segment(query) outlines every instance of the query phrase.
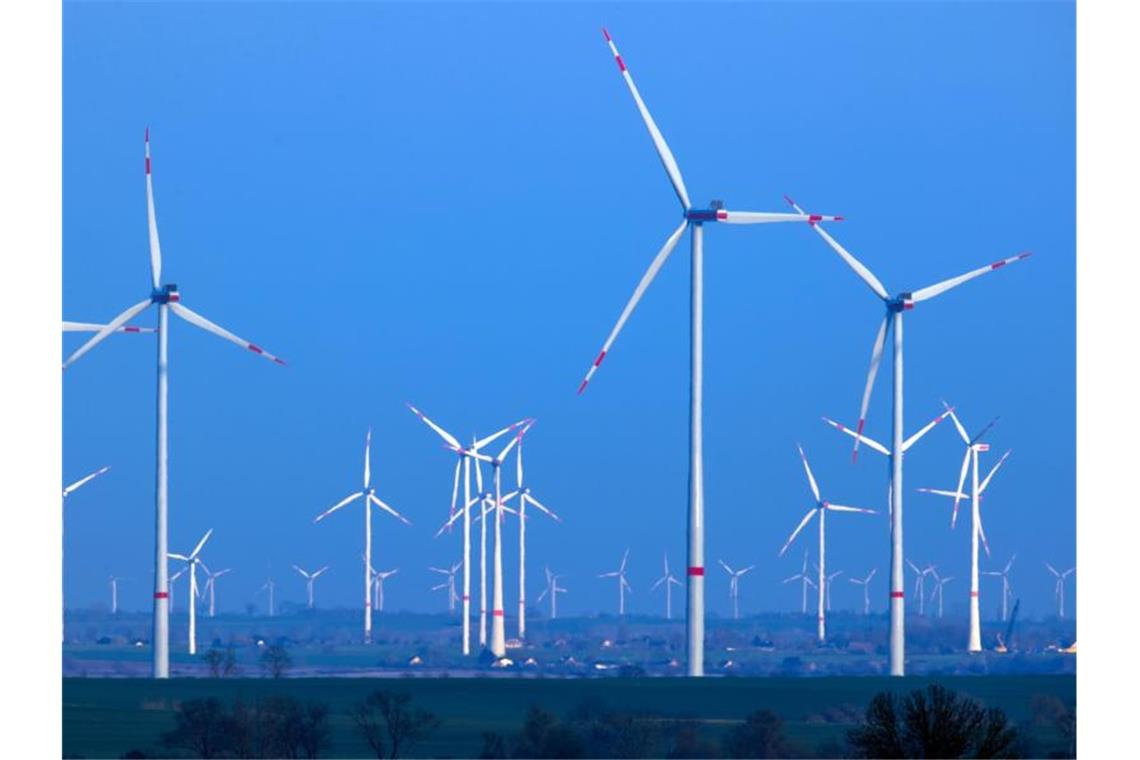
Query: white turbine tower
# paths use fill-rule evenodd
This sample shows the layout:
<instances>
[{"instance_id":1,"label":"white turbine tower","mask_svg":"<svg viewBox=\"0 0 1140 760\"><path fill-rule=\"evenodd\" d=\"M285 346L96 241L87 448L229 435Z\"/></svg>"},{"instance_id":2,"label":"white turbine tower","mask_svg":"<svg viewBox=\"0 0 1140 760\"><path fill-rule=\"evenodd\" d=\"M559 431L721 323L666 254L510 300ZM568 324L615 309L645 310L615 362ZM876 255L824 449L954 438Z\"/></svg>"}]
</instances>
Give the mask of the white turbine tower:
<instances>
[{"instance_id":1,"label":"white turbine tower","mask_svg":"<svg viewBox=\"0 0 1140 760\"><path fill-rule=\"evenodd\" d=\"M1011 452L1007 451L979 484L979 472L978 468L979 454L989 451L990 445L979 441L996 423L996 418L973 437L969 436L956 414L950 411L955 427L965 446L957 489L953 491L924 488L918 488L919 492L936 494L954 499L951 528L955 527L960 501L967 496L963 491L967 471L972 469L971 504L971 570L970 583L968 652L982 652L980 628L979 538L988 557L990 553L982 522L980 506L982 495Z\"/></svg>"},{"instance_id":2,"label":"white turbine tower","mask_svg":"<svg viewBox=\"0 0 1140 760\"><path fill-rule=\"evenodd\" d=\"M874 567L864 579L850 578L848 579L851 583L863 586L864 607L864 615L870 615L870 604L869 585L871 580L878 570Z\"/></svg>"},{"instance_id":3,"label":"white turbine tower","mask_svg":"<svg viewBox=\"0 0 1140 760\"><path fill-rule=\"evenodd\" d=\"M551 609L550 616L552 620L557 618L557 611L556 598L558 593L564 593L568 590L558 585L558 578L564 577L552 573L548 567L545 570L547 583L542 593L537 597L536 601L541 602L549 593Z\"/></svg>"},{"instance_id":4,"label":"white turbine tower","mask_svg":"<svg viewBox=\"0 0 1140 760\"><path fill-rule=\"evenodd\" d=\"M624 617L624 597L627 590L632 594L632 588L628 582L625 575L625 570L629 554L629 550L627 547L618 570L597 575L601 578L615 577L619 579L618 583L619 593L619 615Z\"/></svg>"},{"instance_id":5,"label":"white turbine tower","mask_svg":"<svg viewBox=\"0 0 1140 760\"><path fill-rule=\"evenodd\" d=\"M523 469L523 441L519 440L516 456L516 490L519 500L518 510L519 520L519 592L518 639L525 639L526 590L525 581L526 555L526 508L529 503L557 522L561 522L561 518L541 503L533 496L530 488L524 484Z\"/></svg>"},{"instance_id":6,"label":"white turbine tower","mask_svg":"<svg viewBox=\"0 0 1140 760\"><path fill-rule=\"evenodd\" d=\"M232 568L228 568L212 573L206 565L202 563L203 569L207 576L207 581L203 593L208 593L208 615L211 619L215 616L216 580L220 577L232 572Z\"/></svg>"},{"instance_id":7,"label":"white turbine tower","mask_svg":"<svg viewBox=\"0 0 1140 760\"><path fill-rule=\"evenodd\" d=\"M868 514L878 514L874 510L833 504L822 499L820 491L801 446L797 446L812 494L816 504L808 511L780 550L778 556L783 556L796 537L814 517L819 516L819 527L818 540L819 544L818 579L818 598L817 637L820 642L825 641L826 631L825 621L826 567L826 512L848 512Z\"/></svg>"},{"instance_id":8,"label":"white turbine tower","mask_svg":"<svg viewBox=\"0 0 1140 760\"><path fill-rule=\"evenodd\" d=\"M202 563L199 554L209 538L212 534L212 528L205 533L192 552L187 555L169 553L169 558L186 562L189 573L189 592L188 613L189 617L188 630L188 650L191 655L196 654L196 598L200 596L197 582L196 567ZM163 591L169 594L167 582L164 578ZM165 562L162 566L165 570Z\"/></svg>"},{"instance_id":9,"label":"white turbine tower","mask_svg":"<svg viewBox=\"0 0 1140 760\"><path fill-rule=\"evenodd\" d=\"M734 619L739 619L739 608L738 604L739 586L739 578L754 568L754 564L738 571L734 570L722 560L718 560L722 567L730 577L729 594L733 607Z\"/></svg>"},{"instance_id":10,"label":"white turbine tower","mask_svg":"<svg viewBox=\"0 0 1140 760\"><path fill-rule=\"evenodd\" d=\"M873 345L871 361L862 398L856 433L863 433L872 389L883 353L888 328L894 327L893 363L892 440L890 451L903 451L904 404L903 399L903 312L975 278L1026 258L1031 254L1024 252L915 291L904 291L892 296L873 273L827 233L818 223L811 222L811 226L884 303L886 312ZM891 501L890 606L889 661L890 676L905 675L905 634L903 524L903 457L891 457L889 497ZM787 202L799 213L805 212L788 197ZM857 454L859 441L857 437L854 450Z\"/></svg>"},{"instance_id":11,"label":"white turbine tower","mask_svg":"<svg viewBox=\"0 0 1140 760\"><path fill-rule=\"evenodd\" d=\"M671 603L672 585L680 586L681 584L672 574L669 569L667 553L664 556L664 575L654 583L650 589L651 593L664 583L665 585L666 615L666 620L671 620Z\"/></svg>"},{"instance_id":12,"label":"white turbine tower","mask_svg":"<svg viewBox=\"0 0 1140 760\"><path fill-rule=\"evenodd\" d=\"M447 447L457 455L453 484L451 507L449 515L449 525L460 513L463 518L463 578L462 653L467 656L470 652L470 521L470 508L473 504L470 494L470 460L475 459L478 492L482 494L482 479L477 456L479 449L528 422L529 418L515 423L481 440L473 440L472 446L468 448L462 446L456 437L425 416L418 408L409 403L408 408L443 439ZM484 523L482 530L480 636L480 645L486 647L486 528ZM458 513L456 509L461 464L464 476L464 508ZM505 636L504 645L498 656L505 654Z\"/></svg>"},{"instance_id":13,"label":"white turbine tower","mask_svg":"<svg viewBox=\"0 0 1140 760\"><path fill-rule=\"evenodd\" d=\"M1012 593L1009 581L1009 574L1013 565L1016 554L1010 558L1003 570L997 571L983 571L981 575L1000 577L1002 580L1002 590L1001 619L1004 623L1008 616L1008 603L1012 596Z\"/></svg>"},{"instance_id":14,"label":"white turbine tower","mask_svg":"<svg viewBox=\"0 0 1140 760\"><path fill-rule=\"evenodd\" d=\"M153 627L153 677L166 679L169 675L169 649L167 571L167 484L168 450L167 406L168 384L168 310L193 325L264 357L278 364L284 364L283 360L266 352L260 347L233 334L183 305L176 284L161 284L162 262L154 203L148 128L145 138L145 169L152 291L146 299L128 308L100 330L69 357L63 364L64 370L129 321L152 305L158 307L157 378L156 486L156 526Z\"/></svg>"},{"instance_id":15,"label":"white turbine tower","mask_svg":"<svg viewBox=\"0 0 1140 760\"><path fill-rule=\"evenodd\" d=\"M269 617L275 617L275 582L271 576L260 589L268 592L268 613Z\"/></svg>"},{"instance_id":16,"label":"white turbine tower","mask_svg":"<svg viewBox=\"0 0 1140 760\"><path fill-rule=\"evenodd\" d=\"M109 583L111 590L111 615L117 615L118 609L118 582L127 579L111 575L109 578Z\"/></svg>"},{"instance_id":17,"label":"white turbine tower","mask_svg":"<svg viewBox=\"0 0 1140 760\"><path fill-rule=\"evenodd\" d=\"M677 162L647 108L610 35L603 28L603 33L681 205L682 221L670 235L645 272L578 389L580 395L607 354L631 314L687 229L690 233L691 249L690 298L690 451L688 521L687 673L691 676L703 676L704 624L704 516L702 404L703 394L703 223L752 224L782 222L806 222L809 218L798 214L738 211L728 211L716 200L707 208L693 208ZM816 221L839 221L838 217L810 217Z\"/></svg>"},{"instance_id":18,"label":"white turbine tower","mask_svg":"<svg viewBox=\"0 0 1140 760\"><path fill-rule=\"evenodd\" d=\"M808 553L806 549L805 550L802 567L800 572L794 575L788 577L783 580L784 584L797 580L801 580L802 602L802 614L807 614L807 601L808 587L817 587L815 582L813 581L808 573Z\"/></svg>"},{"instance_id":19,"label":"white turbine tower","mask_svg":"<svg viewBox=\"0 0 1140 760\"><path fill-rule=\"evenodd\" d=\"M1058 616L1063 619L1065 617L1064 610L1064 587L1065 579L1076 570L1074 566L1063 572L1059 572L1050 564L1046 562L1045 565L1052 575L1056 578L1055 589L1055 598L1058 604Z\"/></svg>"},{"instance_id":20,"label":"white turbine tower","mask_svg":"<svg viewBox=\"0 0 1140 760\"><path fill-rule=\"evenodd\" d=\"M374 606L377 612L382 612L384 605L384 581L389 577L397 573L398 568L386 571L374 571L373 575L374 599Z\"/></svg>"},{"instance_id":21,"label":"white turbine tower","mask_svg":"<svg viewBox=\"0 0 1140 760\"><path fill-rule=\"evenodd\" d=\"M371 507L375 506L387 512L407 525L412 524L394 509L376 496L375 489L371 483L370 451L371 439L371 427L366 435L363 470L363 485L362 490L352 493L314 519L314 523L318 523L326 517L359 499L363 499L364 513L364 598L363 602L364 618L364 643L370 645L372 638L372 597L371 593L372 517Z\"/></svg>"},{"instance_id":22,"label":"white turbine tower","mask_svg":"<svg viewBox=\"0 0 1140 760\"><path fill-rule=\"evenodd\" d=\"M938 600L938 611L937 615L940 620L943 616L943 590L945 585L954 579L953 576L940 577L937 572L932 566L931 571L936 583L935 588L930 596L930 601L933 602L936 596Z\"/></svg>"},{"instance_id":23,"label":"white turbine tower","mask_svg":"<svg viewBox=\"0 0 1140 760\"><path fill-rule=\"evenodd\" d=\"M293 563L292 567L301 575L306 579L307 599L307 605L308 609L314 609L314 588L315 580L322 574L327 571L329 566L324 566L314 572L310 573Z\"/></svg>"},{"instance_id":24,"label":"white turbine tower","mask_svg":"<svg viewBox=\"0 0 1140 760\"><path fill-rule=\"evenodd\" d=\"M447 590L449 611L454 612L456 608L456 602L458 598L456 591L455 576L463 563L460 561L446 569L434 567L428 567L432 571L446 576L447 580L436 586L432 587L431 591Z\"/></svg>"}]
</instances>

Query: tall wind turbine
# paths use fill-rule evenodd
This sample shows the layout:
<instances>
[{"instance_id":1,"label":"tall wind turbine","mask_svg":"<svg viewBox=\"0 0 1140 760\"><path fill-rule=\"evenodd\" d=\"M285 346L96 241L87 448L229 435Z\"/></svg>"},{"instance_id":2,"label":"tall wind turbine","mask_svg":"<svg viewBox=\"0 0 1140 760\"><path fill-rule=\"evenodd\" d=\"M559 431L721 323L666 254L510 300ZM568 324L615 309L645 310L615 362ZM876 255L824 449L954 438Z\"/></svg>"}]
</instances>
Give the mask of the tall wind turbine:
<instances>
[{"instance_id":1,"label":"tall wind turbine","mask_svg":"<svg viewBox=\"0 0 1140 760\"><path fill-rule=\"evenodd\" d=\"M818 577L818 600L817 637L820 642L824 642L826 633L825 629L826 557L825 537L826 533L826 516L827 512L848 512L868 514L877 514L876 510L833 504L822 499L820 491L801 446L797 446L815 504L806 514L779 551L779 556L783 556L796 537L814 517L819 516L819 527L818 540L819 544Z\"/></svg>"},{"instance_id":2,"label":"tall wind turbine","mask_svg":"<svg viewBox=\"0 0 1140 760\"><path fill-rule=\"evenodd\" d=\"M371 439L371 427L366 435L363 470L363 485L362 490L352 493L314 519L314 523L318 523L326 517L359 499L363 499L364 513L364 617L364 642L370 645L372 638L372 599L371 590L372 578L370 573L372 549L372 512L370 507L375 506L387 512L407 525L412 524L394 509L376 496L375 489L371 483L370 451Z\"/></svg>"},{"instance_id":3,"label":"tall wind turbine","mask_svg":"<svg viewBox=\"0 0 1140 760\"><path fill-rule=\"evenodd\" d=\"M967 470L972 468L971 506L971 570L970 583L968 652L981 652L980 617L979 550L979 538L988 557L990 553L981 518L980 505L983 493L1011 453L1007 451L979 484L979 454L989 451L991 445L979 441L996 423L996 418L973 437L969 436L956 414L950 411L956 430L965 446L957 489L953 491L924 488L916 489L921 492L954 498L951 527L955 527L959 504L966 495L963 491Z\"/></svg>"},{"instance_id":4,"label":"tall wind turbine","mask_svg":"<svg viewBox=\"0 0 1140 760\"><path fill-rule=\"evenodd\" d=\"M260 589L268 592L268 613L269 617L275 617L275 582L271 576Z\"/></svg>"},{"instance_id":5,"label":"tall wind turbine","mask_svg":"<svg viewBox=\"0 0 1140 760\"><path fill-rule=\"evenodd\" d=\"M188 621L188 650L191 655L196 654L196 599L200 596L197 584L196 569L202 562L199 555L207 541L212 534L212 527L205 534L195 547L193 551L187 555L169 553L169 558L186 562L189 573ZM163 591L169 593L168 588L164 579ZM165 569L165 563L161 566Z\"/></svg>"},{"instance_id":6,"label":"tall wind turbine","mask_svg":"<svg viewBox=\"0 0 1140 760\"><path fill-rule=\"evenodd\" d=\"M937 596L938 602L938 611L937 615L940 620L943 616L943 590L945 585L955 579L951 576L943 577L938 575L937 570L931 567L931 571L936 583L935 587L930 597L932 603Z\"/></svg>"},{"instance_id":7,"label":"tall wind turbine","mask_svg":"<svg viewBox=\"0 0 1140 760\"><path fill-rule=\"evenodd\" d=\"M203 562L203 570L206 572L207 578L206 586L203 593L208 593L208 616L211 618L215 617L216 579L220 577L232 572L232 568L226 568L212 573Z\"/></svg>"},{"instance_id":8,"label":"tall wind turbine","mask_svg":"<svg viewBox=\"0 0 1140 760\"><path fill-rule=\"evenodd\" d=\"M711 202L708 208L693 208L677 162L652 117L610 35L603 28L603 33L681 205L682 221L670 235L645 272L578 389L580 395L608 353L622 328L687 229L690 233L691 251L690 291L690 451L688 521L687 673L691 676L703 676L704 624L704 515L702 406L703 392L703 223L752 224L780 222L807 222L810 218L799 214L740 211L729 211L718 201ZM839 217L809 217L816 221L838 221Z\"/></svg>"},{"instance_id":9,"label":"tall wind turbine","mask_svg":"<svg viewBox=\"0 0 1140 760\"><path fill-rule=\"evenodd\" d=\"M1074 566L1063 572L1059 572L1050 564L1046 562L1045 565L1052 575L1056 577L1055 590L1055 598L1058 604L1058 614L1060 618L1064 619L1064 589L1065 579L1076 570Z\"/></svg>"},{"instance_id":10,"label":"tall wind turbine","mask_svg":"<svg viewBox=\"0 0 1140 760\"><path fill-rule=\"evenodd\" d=\"M322 574L327 571L329 566L324 566L314 572L310 573L293 563L292 567L301 575L306 579L307 599L307 605L308 609L314 609L314 588L315 580Z\"/></svg>"},{"instance_id":11,"label":"tall wind turbine","mask_svg":"<svg viewBox=\"0 0 1140 760\"><path fill-rule=\"evenodd\" d=\"M729 594L733 607L734 619L739 619L738 595L739 593L739 578L754 568L754 564L738 571L734 570L722 560L718 560L722 567L730 577Z\"/></svg>"},{"instance_id":12,"label":"tall wind turbine","mask_svg":"<svg viewBox=\"0 0 1140 760\"><path fill-rule=\"evenodd\" d=\"M801 580L802 602L802 607L801 612L806 615L807 609L807 599L808 587L817 587L816 583L813 581L808 573L808 553L806 549L805 550L802 567L800 572L784 579L783 583L789 583L795 580Z\"/></svg>"},{"instance_id":13,"label":"tall wind turbine","mask_svg":"<svg viewBox=\"0 0 1140 760\"><path fill-rule=\"evenodd\" d=\"M873 568L864 579L852 578L847 579L854 584L863 586L864 608L864 615L869 615L870 611L870 604L869 585L871 580L877 572L877 568Z\"/></svg>"},{"instance_id":14,"label":"tall wind turbine","mask_svg":"<svg viewBox=\"0 0 1140 760\"><path fill-rule=\"evenodd\" d=\"M1027 258L1031 253L1024 252L915 291L904 291L892 296L876 276L808 215L804 217L820 236L871 289L883 302L886 312L873 345L871 360L862 398L856 433L861 434L865 424L871 393L883 353L888 328L894 327L893 358L892 439L891 451L903 451L903 312L912 309L917 304L935 297L973 279ZM891 676L905 675L905 638L903 516L903 457L892 457L890 464L889 497L891 501L890 602L889 667ZM789 198L785 199L798 212L805 212ZM856 438L854 452L858 451L860 439Z\"/></svg>"},{"instance_id":15,"label":"tall wind turbine","mask_svg":"<svg viewBox=\"0 0 1140 760\"><path fill-rule=\"evenodd\" d=\"M1012 596L1009 580L1009 574L1017 554L1014 554L1001 571L982 571L982 575L1001 577L1002 581L1002 591L1001 618L1002 622L1006 622L1008 615L1008 603Z\"/></svg>"},{"instance_id":16,"label":"tall wind turbine","mask_svg":"<svg viewBox=\"0 0 1140 760\"><path fill-rule=\"evenodd\" d=\"M526 592L525 579L526 557L526 508L529 503L546 515L557 522L561 522L561 518L537 500L533 495L530 488L524 484L523 469L523 441L519 440L516 456L516 490L519 500L518 510L519 516L519 597L518 626L518 636L520 640L525 638Z\"/></svg>"},{"instance_id":17,"label":"tall wind turbine","mask_svg":"<svg viewBox=\"0 0 1140 760\"><path fill-rule=\"evenodd\" d=\"M431 589L433 591L447 589L449 611L454 612L456 607L457 595L455 585L455 575L463 563L460 561L446 569L434 567L428 567L432 571L446 576L447 580Z\"/></svg>"},{"instance_id":18,"label":"tall wind turbine","mask_svg":"<svg viewBox=\"0 0 1140 760\"><path fill-rule=\"evenodd\" d=\"M470 492L470 472L471 460L475 459L478 490L482 494L482 479L476 455L481 447L489 444L503 435L524 425L528 420L521 420L481 440L474 440L471 447L463 447L457 438L424 415L418 408L409 403L408 408L443 439L447 447L455 453L457 457L454 475L449 524L457 515L456 506L461 464L464 472L463 545L463 588L462 653L467 656L470 652L470 521L470 508L472 504ZM485 560L486 542L485 523L482 529L481 586L480 645L486 646L486 564ZM505 651L505 637L504 646L500 657Z\"/></svg>"},{"instance_id":19,"label":"tall wind turbine","mask_svg":"<svg viewBox=\"0 0 1140 760\"><path fill-rule=\"evenodd\" d=\"M666 620L671 620L671 603L672 585L682 585L670 571L668 563L667 552L664 556L664 575L654 583L650 589L651 593L664 583L665 585L666 615Z\"/></svg>"},{"instance_id":20,"label":"tall wind turbine","mask_svg":"<svg viewBox=\"0 0 1140 760\"><path fill-rule=\"evenodd\" d=\"M542 593L538 596L536 601L541 602L549 593L551 609L550 616L552 620L557 618L557 611L556 598L558 593L563 593L568 590L558 585L558 579L564 576L554 575L547 566L545 569L547 583Z\"/></svg>"},{"instance_id":21,"label":"tall wind turbine","mask_svg":"<svg viewBox=\"0 0 1140 760\"><path fill-rule=\"evenodd\" d=\"M628 582L625 575L625 570L629 554L629 550L627 547L618 570L597 575L601 578L615 577L619 579L618 583L619 593L619 615L624 617L624 596L627 589L632 593L632 588Z\"/></svg>"},{"instance_id":22,"label":"tall wind turbine","mask_svg":"<svg viewBox=\"0 0 1140 760\"><path fill-rule=\"evenodd\" d=\"M156 520L153 627L154 634L153 661L153 677L166 679L169 675L169 619L167 581L167 489L168 447L167 408L168 382L168 310L193 325L282 365L284 361L228 331L183 305L177 286L173 284L160 284L162 262L154 203L148 128L145 137L145 170L152 290L146 299L128 308L101 329L62 364L65 369L152 304L158 307L157 372Z\"/></svg>"}]
</instances>

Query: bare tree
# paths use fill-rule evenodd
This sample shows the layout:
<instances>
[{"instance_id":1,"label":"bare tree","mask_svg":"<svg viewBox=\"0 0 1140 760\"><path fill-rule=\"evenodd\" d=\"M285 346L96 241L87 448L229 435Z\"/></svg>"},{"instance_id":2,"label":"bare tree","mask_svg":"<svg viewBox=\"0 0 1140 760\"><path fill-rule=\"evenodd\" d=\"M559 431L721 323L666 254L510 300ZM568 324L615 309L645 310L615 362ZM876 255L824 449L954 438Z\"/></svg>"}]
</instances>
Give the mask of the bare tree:
<instances>
[{"instance_id":1,"label":"bare tree","mask_svg":"<svg viewBox=\"0 0 1140 760\"><path fill-rule=\"evenodd\" d=\"M274 678L281 678L292 665L292 659L288 652L282 644L272 644L266 648L265 652L261 656L260 660L262 668Z\"/></svg>"},{"instance_id":2,"label":"bare tree","mask_svg":"<svg viewBox=\"0 0 1140 760\"><path fill-rule=\"evenodd\" d=\"M436 729L440 723L438 717L426 710L411 706L411 694L380 690L372 693L353 710L352 716L362 734L377 758L387 758L394 760Z\"/></svg>"}]
</instances>

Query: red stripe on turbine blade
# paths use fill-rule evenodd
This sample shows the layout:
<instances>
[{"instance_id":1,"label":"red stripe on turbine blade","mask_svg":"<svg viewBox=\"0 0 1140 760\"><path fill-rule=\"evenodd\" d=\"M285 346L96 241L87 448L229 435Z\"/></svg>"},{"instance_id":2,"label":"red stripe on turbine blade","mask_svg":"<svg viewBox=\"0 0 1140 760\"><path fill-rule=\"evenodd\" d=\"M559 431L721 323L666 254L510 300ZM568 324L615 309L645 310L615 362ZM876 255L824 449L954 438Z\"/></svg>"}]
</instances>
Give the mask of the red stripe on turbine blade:
<instances>
[{"instance_id":1,"label":"red stripe on turbine blade","mask_svg":"<svg viewBox=\"0 0 1140 760\"><path fill-rule=\"evenodd\" d=\"M169 302L180 302L180 295L176 293L171 293L169 297Z\"/></svg>"},{"instance_id":2,"label":"red stripe on turbine blade","mask_svg":"<svg viewBox=\"0 0 1140 760\"><path fill-rule=\"evenodd\" d=\"M995 270L1002 267L1006 265L1006 261L999 261L991 264L991 270Z\"/></svg>"},{"instance_id":3,"label":"red stripe on turbine blade","mask_svg":"<svg viewBox=\"0 0 1140 760\"><path fill-rule=\"evenodd\" d=\"M144 140L145 142L149 142L149 127L146 127L144 133Z\"/></svg>"},{"instance_id":4,"label":"red stripe on turbine blade","mask_svg":"<svg viewBox=\"0 0 1140 760\"><path fill-rule=\"evenodd\" d=\"M124 332L131 333L136 333L141 332L140 328L131 326L123 327Z\"/></svg>"},{"instance_id":5,"label":"red stripe on turbine blade","mask_svg":"<svg viewBox=\"0 0 1140 760\"><path fill-rule=\"evenodd\" d=\"M722 221L728 219L728 212L722 209L718 209L716 215L718 221Z\"/></svg>"},{"instance_id":6,"label":"red stripe on turbine blade","mask_svg":"<svg viewBox=\"0 0 1140 760\"><path fill-rule=\"evenodd\" d=\"M145 157L145 172L148 176L151 172L151 161L150 157Z\"/></svg>"},{"instance_id":7,"label":"red stripe on turbine blade","mask_svg":"<svg viewBox=\"0 0 1140 760\"><path fill-rule=\"evenodd\" d=\"M832 220L836 222L841 222L846 220L843 216L834 216L833 218L832 216Z\"/></svg>"},{"instance_id":8,"label":"red stripe on turbine blade","mask_svg":"<svg viewBox=\"0 0 1140 760\"><path fill-rule=\"evenodd\" d=\"M601 364L607 354L607 350L602 350L599 354L594 363L594 366L597 367Z\"/></svg>"},{"instance_id":9,"label":"red stripe on turbine blade","mask_svg":"<svg viewBox=\"0 0 1140 760\"><path fill-rule=\"evenodd\" d=\"M588 384L588 380L583 380L580 385L577 392L580 396Z\"/></svg>"},{"instance_id":10,"label":"red stripe on turbine blade","mask_svg":"<svg viewBox=\"0 0 1140 760\"><path fill-rule=\"evenodd\" d=\"M250 343L247 346L248 349L254 352L259 354L263 354L265 352L260 347L255 344Z\"/></svg>"},{"instance_id":11,"label":"red stripe on turbine blade","mask_svg":"<svg viewBox=\"0 0 1140 760\"><path fill-rule=\"evenodd\" d=\"M611 39L610 35L605 27L602 27L602 31L605 39L608 43Z\"/></svg>"},{"instance_id":12,"label":"red stripe on turbine blade","mask_svg":"<svg viewBox=\"0 0 1140 760\"><path fill-rule=\"evenodd\" d=\"M698 567L692 566L687 568L687 575L692 576L704 576L705 572L705 567Z\"/></svg>"},{"instance_id":13,"label":"red stripe on turbine blade","mask_svg":"<svg viewBox=\"0 0 1140 760\"><path fill-rule=\"evenodd\" d=\"M815 214L811 214L808 218L809 223L813 224L822 221L823 219L822 215Z\"/></svg>"},{"instance_id":14,"label":"red stripe on turbine blade","mask_svg":"<svg viewBox=\"0 0 1140 760\"><path fill-rule=\"evenodd\" d=\"M863 429L865 424L865 419L860 419L857 425L856 433L861 435Z\"/></svg>"},{"instance_id":15,"label":"red stripe on turbine blade","mask_svg":"<svg viewBox=\"0 0 1140 760\"><path fill-rule=\"evenodd\" d=\"M154 599L165 599L169 598L169 593L160 591L154 593Z\"/></svg>"},{"instance_id":16,"label":"red stripe on turbine blade","mask_svg":"<svg viewBox=\"0 0 1140 760\"><path fill-rule=\"evenodd\" d=\"M890 594L890 598L895 599L895 598L900 599L904 599L904 592L900 591L891 591Z\"/></svg>"},{"instance_id":17,"label":"red stripe on turbine blade","mask_svg":"<svg viewBox=\"0 0 1140 760\"><path fill-rule=\"evenodd\" d=\"M616 55L615 58L621 72L626 72L626 67L620 55Z\"/></svg>"},{"instance_id":18,"label":"red stripe on turbine blade","mask_svg":"<svg viewBox=\"0 0 1140 760\"><path fill-rule=\"evenodd\" d=\"M282 359L275 357L274 357L273 361L278 364L282 365L283 366L287 366L285 361Z\"/></svg>"}]
</instances>

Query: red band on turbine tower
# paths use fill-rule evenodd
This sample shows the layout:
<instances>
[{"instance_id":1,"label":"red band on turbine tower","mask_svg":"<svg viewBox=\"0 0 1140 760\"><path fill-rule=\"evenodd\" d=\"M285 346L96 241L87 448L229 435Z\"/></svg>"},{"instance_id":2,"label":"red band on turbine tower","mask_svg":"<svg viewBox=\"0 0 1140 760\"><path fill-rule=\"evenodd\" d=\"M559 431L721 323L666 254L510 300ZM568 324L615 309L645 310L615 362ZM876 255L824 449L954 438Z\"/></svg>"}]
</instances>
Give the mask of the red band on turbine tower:
<instances>
[{"instance_id":1,"label":"red band on turbine tower","mask_svg":"<svg viewBox=\"0 0 1140 760\"><path fill-rule=\"evenodd\" d=\"M692 576L704 576L704 567L694 567L692 566L687 568L687 575Z\"/></svg>"},{"instance_id":2,"label":"red band on turbine tower","mask_svg":"<svg viewBox=\"0 0 1140 760\"><path fill-rule=\"evenodd\" d=\"M497 609L492 612L493 616L500 617L504 617L504 611L500 609Z\"/></svg>"},{"instance_id":3,"label":"red band on turbine tower","mask_svg":"<svg viewBox=\"0 0 1140 760\"><path fill-rule=\"evenodd\" d=\"M160 591L154 593L154 599L165 599L169 598L169 593Z\"/></svg>"},{"instance_id":4,"label":"red band on turbine tower","mask_svg":"<svg viewBox=\"0 0 1140 760\"><path fill-rule=\"evenodd\" d=\"M976 598L980 596L978 591L972 591L971 590L970 595L972 598Z\"/></svg>"},{"instance_id":5,"label":"red band on turbine tower","mask_svg":"<svg viewBox=\"0 0 1140 760\"><path fill-rule=\"evenodd\" d=\"M894 599L896 598L900 599L904 598L904 592L900 591L891 591L890 594L890 598Z\"/></svg>"}]
</instances>

